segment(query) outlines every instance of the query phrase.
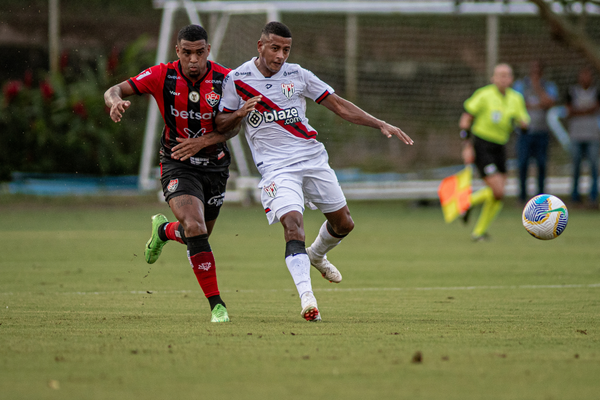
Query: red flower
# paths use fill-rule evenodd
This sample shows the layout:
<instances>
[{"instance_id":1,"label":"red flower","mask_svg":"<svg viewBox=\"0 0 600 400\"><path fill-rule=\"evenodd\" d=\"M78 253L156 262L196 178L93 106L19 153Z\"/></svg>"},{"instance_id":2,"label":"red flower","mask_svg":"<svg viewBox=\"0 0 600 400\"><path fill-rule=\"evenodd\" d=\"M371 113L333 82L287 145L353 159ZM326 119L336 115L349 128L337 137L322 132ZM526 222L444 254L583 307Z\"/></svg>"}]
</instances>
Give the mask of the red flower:
<instances>
[{"instance_id":1,"label":"red flower","mask_svg":"<svg viewBox=\"0 0 600 400\"><path fill-rule=\"evenodd\" d=\"M83 119L87 119L88 115L87 110L83 101L79 101L78 103L74 104L72 109L73 113L74 113L79 116Z\"/></svg>"},{"instance_id":2,"label":"red flower","mask_svg":"<svg viewBox=\"0 0 600 400\"><path fill-rule=\"evenodd\" d=\"M13 80L14 81L8 81L4 87L4 97L7 103L10 103L19 93L22 89L22 85L21 81L17 81Z\"/></svg>"},{"instance_id":3,"label":"red flower","mask_svg":"<svg viewBox=\"0 0 600 400\"><path fill-rule=\"evenodd\" d=\"M42 94L42 97L47 101L51 100L54 94L54 90L50 83L47 81L42 81L44 82L40 82L40 90Z\"/></svg>"}]
</instances>

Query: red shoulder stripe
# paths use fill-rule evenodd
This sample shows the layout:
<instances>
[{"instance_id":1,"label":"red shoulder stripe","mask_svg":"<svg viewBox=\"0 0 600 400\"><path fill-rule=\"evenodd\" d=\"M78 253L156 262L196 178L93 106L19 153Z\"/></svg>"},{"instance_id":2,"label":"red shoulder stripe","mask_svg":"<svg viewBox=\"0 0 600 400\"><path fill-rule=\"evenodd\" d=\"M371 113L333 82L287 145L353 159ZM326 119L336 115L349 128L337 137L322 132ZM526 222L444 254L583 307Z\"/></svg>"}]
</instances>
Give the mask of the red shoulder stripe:
<instances>
[{"instance_id":1,"label":"red shoulder stripe","mask_svg":"<svg viewBox=\"0 0 600 400\"><path fill-rule=\"evenodd\" d=\"M256 104L256 109L261 112L282 111L282 109L269 99L254 88L239 79L238 81L235 81L236 89L239 96L246 101L253 97L262 95L262 99ZM281 120L277 120L276 123L293 135L300 138L307 139L311 139L317 137L317 132L313 130L309 130L304 124L300 122L289 124L285 124L285 121Z\"/></svg>"}]
</instances>

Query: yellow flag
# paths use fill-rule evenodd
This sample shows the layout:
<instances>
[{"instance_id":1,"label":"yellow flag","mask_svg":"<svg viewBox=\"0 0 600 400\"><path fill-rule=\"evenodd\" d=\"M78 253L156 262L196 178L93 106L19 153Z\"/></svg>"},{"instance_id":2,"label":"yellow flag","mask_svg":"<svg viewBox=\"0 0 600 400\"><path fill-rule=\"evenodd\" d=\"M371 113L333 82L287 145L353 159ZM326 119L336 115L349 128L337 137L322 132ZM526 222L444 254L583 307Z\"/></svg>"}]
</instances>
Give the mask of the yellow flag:
<instances>
[{"instance_id":1,"label":"yellow flag","mask_svg":"<svg viewBox=\"0 0 600 400\"><path fill-rule=\"evenodd\" d=\"M444 217L445 222L449 223L453 221L459 216L464 214L470 207L470 195L472 191L472 168L470 165L453 175L443 179L438 189L438 193Z\"/></svg>"}]
</instances>

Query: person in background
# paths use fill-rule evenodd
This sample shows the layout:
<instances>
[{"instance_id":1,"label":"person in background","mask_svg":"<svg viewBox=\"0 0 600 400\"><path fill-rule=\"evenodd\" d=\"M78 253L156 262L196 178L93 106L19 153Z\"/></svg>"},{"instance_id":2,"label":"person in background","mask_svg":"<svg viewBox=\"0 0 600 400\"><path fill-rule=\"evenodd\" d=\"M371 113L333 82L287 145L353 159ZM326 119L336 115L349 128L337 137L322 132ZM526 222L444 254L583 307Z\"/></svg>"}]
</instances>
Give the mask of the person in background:
<instances>
[{"instance_id":1,"label":"person in background","mask_svg":"<svg viewBox=\"0 0 600 400\"><path fill-rule=\"evenodd\" d=\"M470 195L470 201L471 207L482 204L482 209L471 236L473 241L482 241L488 238L487 232L489 227L503 207L504 190L506 181L506 144L515 128L527 129L530 119L526 109L523 96L511 88L513 81L513 72L510 65L502 63L495 66L491 80L491 84L476 90L473 95L464 102L464 111L459 120L460 135L463 140L462 156L465 164L470 164L474 163L486 186ZM463 218L466 223L469 213L469 209Z\"/></svg>"},{"instance_id":2,"label":"person in background","mask_svg":"<svg viewBox=\"0 0 600 400\"><path fill-rule=\"evenodd\" d=\"M578 83L569 87L567 93L566 104L568 112L567 117L567 129L570 135L573 172L573 182L571 200L581 206L582 201L579 191L579 179L583 157L587 158L590 168L591 182L589 196L589 205L593 208L598 208L598 161L600 150L600 128L599 124L600 110L600 90L594 84L593 70L589 67L585 67L580 70L578 77Z\"/></svg>"},{"instance_id":3,"label":"person in background","mask_svg":"<svg viewBox=\"0 0 600 400\"><path fill-rule=\"evenodd\" d=\"M526 107L531 119L528 131L521 131L517 139L517 149L520 186L519 198L522 203L528 201L527 186L527 178L530 158L536 159L538 176L537 183L537 194L545 193L545 183L549 137L549 129L546 119L547 110L554 106L558 98L558 88L554 82L544 79L543 75L544 67L540 61L531 62L529 75L515 82L513 89L522 94L525 100Z\"/></svg>"}]
</instances>

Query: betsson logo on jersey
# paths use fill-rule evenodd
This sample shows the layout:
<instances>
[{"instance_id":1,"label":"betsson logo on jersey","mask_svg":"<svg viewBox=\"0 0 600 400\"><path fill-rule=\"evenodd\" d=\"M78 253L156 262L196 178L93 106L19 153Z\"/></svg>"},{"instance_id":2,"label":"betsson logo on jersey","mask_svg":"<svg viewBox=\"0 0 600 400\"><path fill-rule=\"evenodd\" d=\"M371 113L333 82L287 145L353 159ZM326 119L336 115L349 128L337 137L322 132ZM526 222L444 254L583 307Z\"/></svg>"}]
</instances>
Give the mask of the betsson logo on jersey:
<instances>
[{"instance_id":1,"label":"betsson logo on jersey","mask_svg":"<svg viewBox=\"0 0 600 400\"><path fill-rule=\"evenodd\" d=\"M201 113L193 111L180 111L176 109L171 105L171 114L175 117L179 117L183 119L202 120L211 120L216 114L216 110L211 113Z\"/></svg>"},{"instance_id":2,"label":"betsson logo on jersey","mask_svg":"<svg viewBox=\"0 0 600 400\"><path fill-rule=\"evenodd\" d=\"M286 109L278 110L266 111L262 113L257 111L253 111L252 113L248 115L248 122L252 127L257 128L263 121L267 123L281 121L286 125L290 125L296 123L301 122L298 111L296 107Z\"/></svg>"}]
</instances>

